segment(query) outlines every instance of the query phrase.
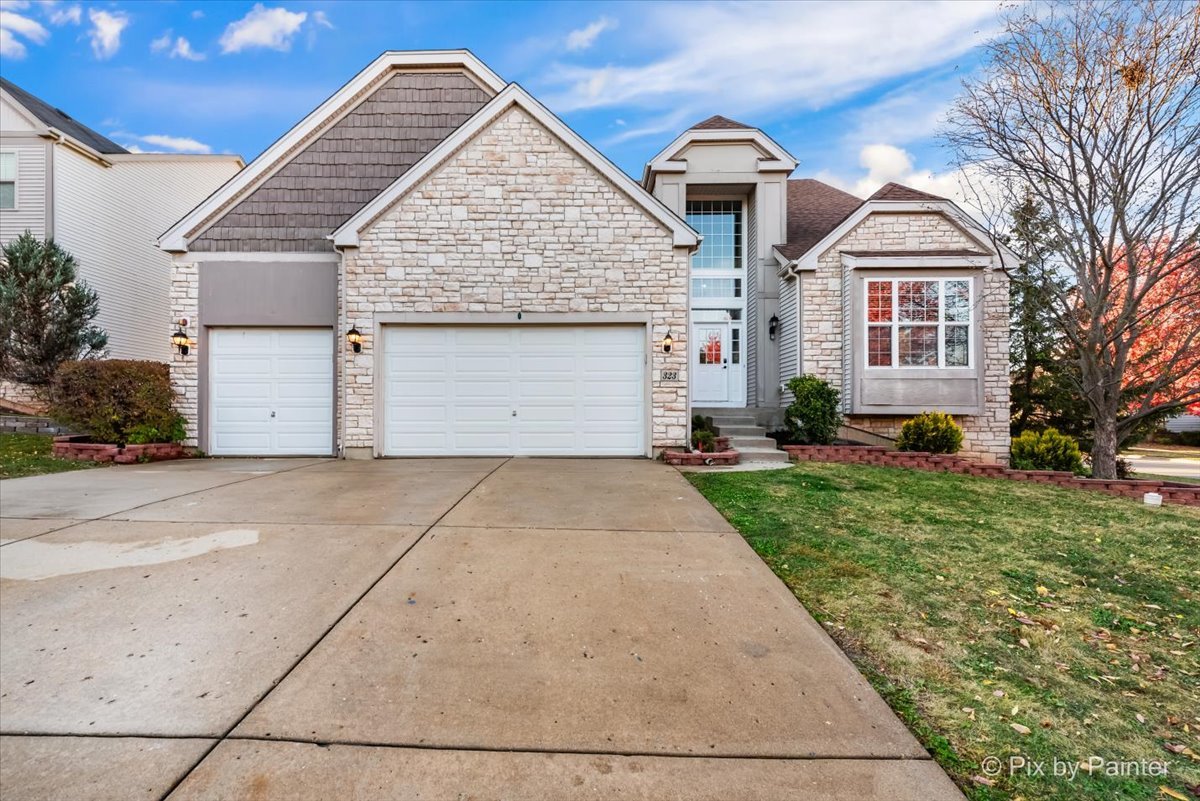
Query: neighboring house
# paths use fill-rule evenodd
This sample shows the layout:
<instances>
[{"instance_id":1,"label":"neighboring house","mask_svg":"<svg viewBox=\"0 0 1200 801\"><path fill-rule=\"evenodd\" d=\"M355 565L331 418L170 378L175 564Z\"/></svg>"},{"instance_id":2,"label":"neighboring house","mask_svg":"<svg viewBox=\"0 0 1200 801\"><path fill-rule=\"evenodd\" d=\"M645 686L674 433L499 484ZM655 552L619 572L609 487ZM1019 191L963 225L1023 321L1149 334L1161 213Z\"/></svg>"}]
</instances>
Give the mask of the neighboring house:
<instances>
[{"instance_id":1,"label":"neighboring house","mask_svg":"<svg viewBox=\"0 0 1200 801\"><path fill-rule=\"evenodd\" d=\"M1166 421L1163 426L1165 430L1174 433L1200 432L1200 415L1186 414L1181 414Z\"/></svg>"},{"instance_id":2,"label":"neighboring house","mask_svg":"<svg viewBox=\"0 0 1200 801\"><path fill-rule=\"evenodd\" d=\"M243 168L241 157L230 155L135 154L5 79L0 79L0 243L5 244L27 230L39 238L52 238L77 258L78 276L98 292L100 305L97 322L109 335L107 354L114 358L169 360L171 321L169 311L170 257L156 247L158 234Z\"/></svg>"},{"instance_id":3,"label":"neighboring house","mask_svg":"<svg viewBox=\"0 0 1200 801\"><path fill-rule=\"evenodd\" d=\"M931 408L953 412L965 425L967 452L993 461L1007 458L1007 255L952 202L892 185L865 202L816 181L788 181L797 161L762 132L717 116L690 129L650 162L641 183L631 179L517 85L504 82L467 51L385 53L161 237L160 246L174 255L173 317L189 319L190 348L173 356L173 378L189 420L191 443L212 454L342 454L350 457L489 454L546 455L645 455L687 442L692 409L748 408L766 424L782 423L783 382L802 371L826 377L842 390L851 427L891 436L904 416Z\"/></svg>"}]
</instances>

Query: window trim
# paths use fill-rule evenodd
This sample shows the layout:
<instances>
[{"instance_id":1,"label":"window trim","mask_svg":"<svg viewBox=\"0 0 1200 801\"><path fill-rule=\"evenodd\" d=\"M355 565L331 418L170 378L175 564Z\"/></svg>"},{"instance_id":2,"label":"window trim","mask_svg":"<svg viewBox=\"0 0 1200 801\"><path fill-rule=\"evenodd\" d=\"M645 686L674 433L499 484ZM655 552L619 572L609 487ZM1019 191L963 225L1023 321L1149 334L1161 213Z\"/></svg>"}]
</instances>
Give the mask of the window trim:
<instances>
[{"instance_id":1,"label":"window trim","mask_svg":"<svg viewBox=\"0 0 1200 801\"><path fill-rule=\"evenodd\" d=\"M975 278L971 276L942 276L901 275L883 277L864 276L862 283L862 363L864 371L917 370L975 370L976 321L975 306L976 299ZM904 322L899 319L898 284L907 281L935 282L938 286L938 319L935 323L923 322ZM903 325L932 327L937 329L937 365L905 365L900 363L899 344L899 328ZM968 289L967 316L966 321L945 321L945 284L950 281L966 281ZM948 326L966 327L967 333L966 353L968 363L960 365L945 365L945 333ZM885 323L869 321L871 283L890 283L891 291L891 320ZM870 365L870 327L885 325L890 329L891 355L892 364L887 365Z\"/></svg>"},{"instance_id":2,"label":"window trim","mask_svg":"<svg viewBox=\"0 0 1200 801\"><path fill-rule=\"evenodd\" d=\"M9 208L0 208L0 210L8 212L20 210L20 156L19 151L13 150L0 150L0 156L11 155L13 158L13 177L11 181L13 185L13 206Z\"/></svg>"}]
</instances>

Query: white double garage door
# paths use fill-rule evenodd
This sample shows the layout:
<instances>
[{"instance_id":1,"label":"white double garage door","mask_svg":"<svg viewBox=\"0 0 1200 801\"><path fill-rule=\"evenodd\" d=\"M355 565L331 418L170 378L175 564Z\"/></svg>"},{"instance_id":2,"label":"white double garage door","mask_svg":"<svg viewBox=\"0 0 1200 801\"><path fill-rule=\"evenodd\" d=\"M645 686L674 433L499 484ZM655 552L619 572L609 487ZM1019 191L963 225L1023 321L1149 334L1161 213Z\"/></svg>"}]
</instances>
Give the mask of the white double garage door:
<instances>
[{"instance_id":1,"label":"white double garage door","mask_svg":"<svg viewBox=\"0 0 1200 801\"><path fill-rule=\"evenodd\" d=\"M647 341L644 325L542 326L416 326L384 326L380 375L375 376L375 391L380 393L381 450L384 456L457 455L643 455L646 451L648 416L646 383ZM209 451L215 455L329 455L334 448L334 333L328 329L250 329L216 328L209 331Z\"/></svg>"}]
</instances>

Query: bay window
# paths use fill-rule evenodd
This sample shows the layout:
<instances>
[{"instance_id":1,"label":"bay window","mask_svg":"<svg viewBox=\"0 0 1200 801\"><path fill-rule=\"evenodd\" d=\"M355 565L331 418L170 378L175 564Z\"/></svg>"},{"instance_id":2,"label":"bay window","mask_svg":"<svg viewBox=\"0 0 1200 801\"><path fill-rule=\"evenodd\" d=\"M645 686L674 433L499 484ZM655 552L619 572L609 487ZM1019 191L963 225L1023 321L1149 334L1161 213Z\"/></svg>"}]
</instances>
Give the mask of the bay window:
<instances>
[{"instance_id":1,"label":"bay window","mask_svg":"<svg viewBox=\"0 0 1200 801\"><path fill-rule=\"evenodd\" d=\"M871 368L967 368L971 367L972 281L968 278L924 279L893 279L866 280L866 367Z\"/></svg>"}]
</instances>

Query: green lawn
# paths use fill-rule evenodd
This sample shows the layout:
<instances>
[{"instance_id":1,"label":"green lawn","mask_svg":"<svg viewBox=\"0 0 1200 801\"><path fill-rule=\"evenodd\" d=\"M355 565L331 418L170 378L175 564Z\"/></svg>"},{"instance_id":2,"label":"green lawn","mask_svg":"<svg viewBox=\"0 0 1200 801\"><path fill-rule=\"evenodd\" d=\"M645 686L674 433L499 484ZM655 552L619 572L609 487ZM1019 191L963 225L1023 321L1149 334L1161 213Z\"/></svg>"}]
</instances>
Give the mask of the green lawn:
<instances>
[{"instance_id":1,"label":"green lawn","mask_svg":"<svg viewBox=\"0 0 1200 801\"><path fill-rule=\"evenodd\" d=\"M0 479L92 468L101 466L93 462L85 462L55 458L51 456L52 436L41 434L26 434L0 433Z\"/></svg>"},{"instance_id":2,"label":"green lawn","mask_svg":"<svg viewBox=\"0 0 1200 801\"><path fill-rule=\"evenodd\" d=\"M1179 507L1146 508L1140 503L1095 493L948 474L873 467L806 463L781 471L690 474L689 479L718 507L834 638L948 772L972 799L1112 799L1193 798L1200 774L1200 509ZM1056 756L1067 769L1096 756L1106 760L1169 760L1167 776L1110 776L1081 769L1073 780L1051 776ZM1046 777L1019 770L989 778L981 766L987 756L1044 761Z\"/></svg>"}]
</instances>

